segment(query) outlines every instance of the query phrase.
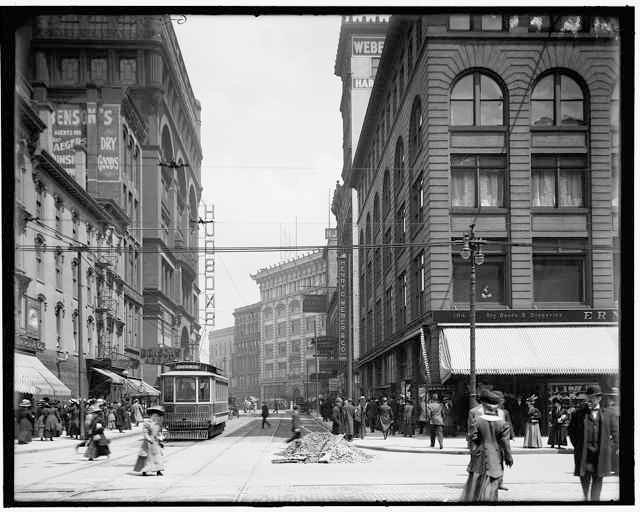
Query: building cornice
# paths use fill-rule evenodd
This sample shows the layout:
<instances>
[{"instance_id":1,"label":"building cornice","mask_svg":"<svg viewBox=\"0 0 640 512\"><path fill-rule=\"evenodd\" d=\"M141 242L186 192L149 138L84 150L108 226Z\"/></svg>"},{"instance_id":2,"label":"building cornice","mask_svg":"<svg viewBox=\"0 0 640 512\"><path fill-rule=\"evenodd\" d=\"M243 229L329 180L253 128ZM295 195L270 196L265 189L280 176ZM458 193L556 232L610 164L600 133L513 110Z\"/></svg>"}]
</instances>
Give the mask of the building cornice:
<instances>
[{"instance_id":1,"label":"building cornice","mask_svg":"<svg viewBox=\"0 0 640 512\"><path fill-rule=\"evenodd\" d=\"M267 267L258 270L255 274L251 274L250 277L258 282L263 279L269 276L288 271L292 269L298 269L302 266L310 264L318 260L324 260L325 249L321 249L296 258Z\"/></svg>"}]
</instances>

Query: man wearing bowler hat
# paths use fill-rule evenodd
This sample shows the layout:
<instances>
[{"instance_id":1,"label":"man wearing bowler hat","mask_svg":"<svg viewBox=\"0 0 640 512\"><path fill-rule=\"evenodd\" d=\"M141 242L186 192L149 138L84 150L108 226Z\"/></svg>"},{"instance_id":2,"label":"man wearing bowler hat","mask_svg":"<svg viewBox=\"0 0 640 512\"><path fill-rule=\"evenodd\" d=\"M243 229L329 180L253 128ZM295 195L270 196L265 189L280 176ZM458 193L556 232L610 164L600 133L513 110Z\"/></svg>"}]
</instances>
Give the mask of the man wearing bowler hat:
<instances>
[{"instance_id":1,"label":"man wearing bowler hat","mask_svg":"<svg viewBox=\"0 0 640 512\"><path fill-rule=\"evenodd\" d=\"M580 477L585 500L599 501L604 476L611 472L611 458L613 444L618 442L618 426L613 414L600 406L602 395L599 385L594 385L587 388L587 407L576 410L571 420L568 431L572 443L574 447L575 459L574 475Z\"/></svg>"}]
</instances>

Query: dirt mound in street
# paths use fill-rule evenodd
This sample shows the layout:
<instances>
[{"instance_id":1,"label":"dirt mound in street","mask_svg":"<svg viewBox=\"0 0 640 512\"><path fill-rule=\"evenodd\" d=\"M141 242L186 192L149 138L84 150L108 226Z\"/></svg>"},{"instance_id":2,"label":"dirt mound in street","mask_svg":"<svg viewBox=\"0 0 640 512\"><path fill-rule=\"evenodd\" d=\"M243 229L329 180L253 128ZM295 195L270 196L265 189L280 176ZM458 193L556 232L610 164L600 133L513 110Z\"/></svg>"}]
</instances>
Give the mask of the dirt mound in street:
<instances>
[{"instance_id":1,"label":"dirt mound in street","mask_svg":"<svg viewBox=\"0 0 640 512\"><path fill-rule=\"evenodd\" d=\"M318 463L360 463L372 461L372 457L361 450L355 447L345 440L342 435L336 435L326 432L321 433L313 432L305 436L297 442L292 442L281 452L276 455L272 462L276 463L285 462Z\"/></svg>"}]
</instances>

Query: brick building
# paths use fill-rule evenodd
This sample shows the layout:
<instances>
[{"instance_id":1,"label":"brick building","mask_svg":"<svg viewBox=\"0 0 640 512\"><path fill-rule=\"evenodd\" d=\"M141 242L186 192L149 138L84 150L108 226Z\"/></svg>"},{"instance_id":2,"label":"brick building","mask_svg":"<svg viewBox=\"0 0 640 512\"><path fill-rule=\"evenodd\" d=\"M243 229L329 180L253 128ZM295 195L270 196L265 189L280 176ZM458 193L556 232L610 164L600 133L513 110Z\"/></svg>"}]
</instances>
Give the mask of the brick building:
<instances>
[{"instance_id":1,"label":"brick building","mask_svg":"<svg viewBox=\"0 0 640 512\"><path fill-rule=\"evenodd\" d=\"M181 347L181 358L197 357L199 344L197 253L180 249L198 246L197 209L201 193L200 178L200 106L193 94L169 16L46 15L36 17L28 24L32 34L29 42L30 60L33 64L30 76L36 101L51 113L55 141L52 154L71 175L87 185L85 190L126 226L122 247L124 261L123 287L124 303L120 312L111 311L123 324L123 342L118 347L106 340L99 358L124 361L130 359L138 366L141 347L152 348L161 345ZM160 365L141 364L144 379L154 384L160 369ZM105 302L101 308L110 312L112 304Z\"/></svg>"},{"instance_id":2,"label":"brick building","mask_svg":"<svg viewBox=\"0 0 640 512\"><path fill-rule=\"evenodd\" d=\"M230 394L241 400L250 397L258 398L260 396L259 379L260 326L261 303L254 304L234 309L234 326L232 356L232 378L230 388Z\"/></svg>"},{"instance_id":3,"label":"brick building","mask_svg":"<svg viewBox=\"0 0 640 512\"><path fill-rule=\"evenodd\" d=\"M476 234L484 239L485 263L478 266L477 370L480 382L517 394L535 393L542 398L598 381L606 387L616 384L618 364L618 335L617 318L619 267L614 249L618 244L619 116L619 44L616 19L585 16L577 11L575 16L451 14L392 16L363 126L346 183L358 190L358 239L365 243L358 248L360 352L357 363L363 392L375 394L410 393L414 398L426 388L445 388L457 403L466 403L469 367L469 263L460 256L463 235L474 223Z\"/></svg>"}]
</instances>

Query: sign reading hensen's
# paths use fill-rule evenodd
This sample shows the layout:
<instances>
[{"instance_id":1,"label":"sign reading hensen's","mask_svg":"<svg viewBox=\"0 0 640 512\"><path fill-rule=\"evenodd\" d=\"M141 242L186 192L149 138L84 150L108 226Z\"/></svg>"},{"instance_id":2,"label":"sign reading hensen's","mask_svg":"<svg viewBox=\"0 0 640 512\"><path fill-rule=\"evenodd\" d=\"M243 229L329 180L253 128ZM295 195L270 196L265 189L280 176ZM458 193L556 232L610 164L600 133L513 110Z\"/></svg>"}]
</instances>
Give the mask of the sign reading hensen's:
<instances>
[{"instance_id":1,"label":"sign reading hensen's","mask_svg":"<svg viewBox=\"0 0 640 512\"><path fill-rule=\"evenodd\" d=\"M86 148L87 138L87 125L88 119L86 105L78 104L59 104L54 107L52 115L51 129L52 141L52 155L61 167L65 169L71 176L75 176L76 156L76 152ZM95 116L88 121L95 123Z\"/></svg>"},{"instance_id":2,"label":"sign reading hensen's","mask_svg":"<svg viewBox=\"0 0 640 512\"><path fill-rule=\"evenodd\" d=\"M611 323L618 322L619 316L618 310L608 309L578 309L574 310L476 310L476 323L543 323L547 322L586 323ZM431 316L435 323L469 323L469 311L447 310L449 311L434 311Z\"/></svg>"}]
</instances>

